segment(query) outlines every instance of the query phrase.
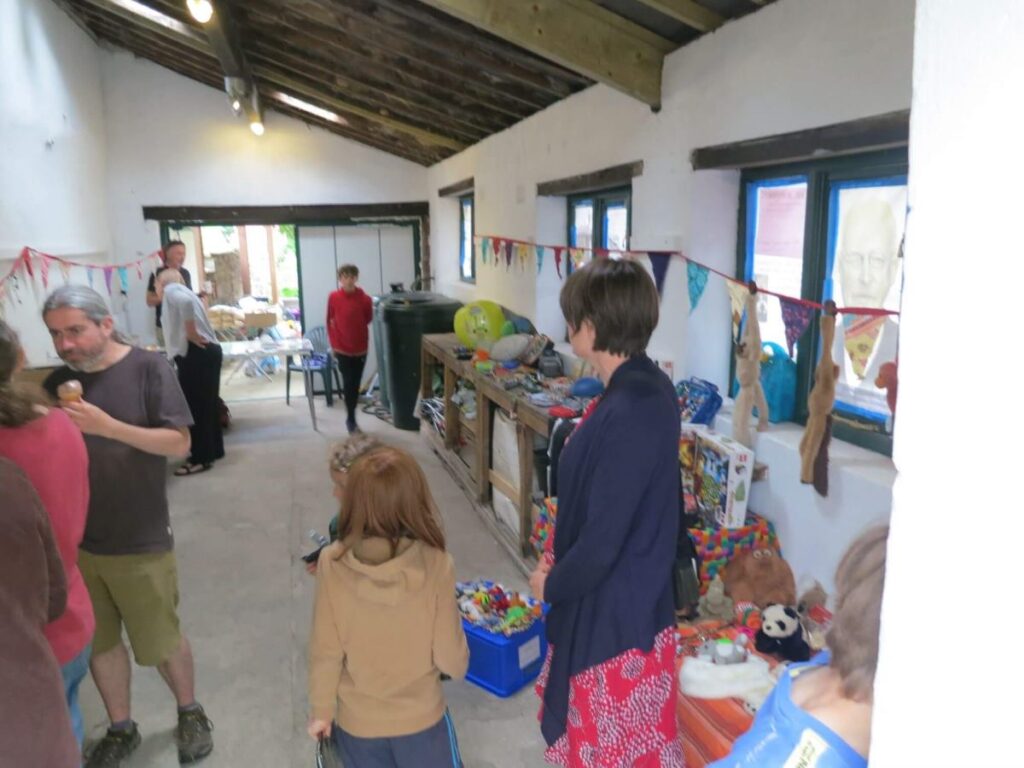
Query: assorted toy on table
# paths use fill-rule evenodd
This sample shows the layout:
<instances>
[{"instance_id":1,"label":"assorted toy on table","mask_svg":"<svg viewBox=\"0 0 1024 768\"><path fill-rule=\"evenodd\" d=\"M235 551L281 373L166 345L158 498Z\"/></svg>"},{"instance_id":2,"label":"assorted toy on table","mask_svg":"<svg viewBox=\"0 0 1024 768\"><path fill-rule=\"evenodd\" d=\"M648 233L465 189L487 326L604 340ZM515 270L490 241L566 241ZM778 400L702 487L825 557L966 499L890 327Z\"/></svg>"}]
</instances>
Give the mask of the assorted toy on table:
<instances>
[{"instance_id":1,"label":"assorted toy on table","mask_svg":"<svg viewBox=\"0 0 1024 768\"><path fill-rule=\"evenodd\" d=\"M759 652L773 654L792 662L801 662L809 660L811 651L806 633L797 610L788 605L772 604L762 609L761 626L755 638L755 647Z\"/></svg>"},{"instance_id":2,"label":"assorted toy on table","mask_svg":"<svg viewBox=\"0 0 1024 768\"><path fill-rule=\"evenodd\" d=\"M720 619L726 621L732 621L735 616L733 599L725 594L725 585L721 577L717 573L707 589L706 593L699 598L699 614L702 619Z\"/></svg>"},{"instance_id":3,"label":"assorted toy on table","mask_svg":"<svg viewBox=\"0 0 1024 768\"><path fill-rule=\"evenodd\" d=\"M546 498L538 510L529 541L539 559L548 548L554 533L557 514L557 498Z\"/></svg>"},{"instance_id":4,"label":"assorted toy on table","mask_svg":"<svg viewBox=\"0 0 1024 768\"><path fill-rule=\"evenodd\" d=\"M535 599L518 592L506 590L501 584L488 581L474 581L472 582L459 582L456 586L457 600L463 619L475 626L497 634L510 635L530 629L534 622L543 617L543 606Z\"/></svg>"},{"instance_id":5,"label":"assorted toy on table","mask_svg":"<svg viewBox=\"0 0 1024 768\"><path fill-rule=\"evenodd\" d=\"M726 592L735 602L747 602L752 603L763 609L770 604L780 603L789 606L796 604L796 592L795 579L790 567L773 547L761 547L738 554L728 563L723 574L723 580Z\"/></svg>"},{"instance_id":6,"label":"assorted toy on table","mask_svg":"<svg viewBox=\"0 0 1024 768\"><path fill-rule=\"evenodd\" d=\"M769 420L769 408L761 380L761 367L762 345L760 330L757 314L757 287L753 282L747 300L745 328L743 338L736 346L736 375L739 382L739 390L736 396L733 417L733 440L749 448L753 448L753 437L749 427L753 408L758 410L757 432L766 431Z\"/></svg>"}]
</instances>

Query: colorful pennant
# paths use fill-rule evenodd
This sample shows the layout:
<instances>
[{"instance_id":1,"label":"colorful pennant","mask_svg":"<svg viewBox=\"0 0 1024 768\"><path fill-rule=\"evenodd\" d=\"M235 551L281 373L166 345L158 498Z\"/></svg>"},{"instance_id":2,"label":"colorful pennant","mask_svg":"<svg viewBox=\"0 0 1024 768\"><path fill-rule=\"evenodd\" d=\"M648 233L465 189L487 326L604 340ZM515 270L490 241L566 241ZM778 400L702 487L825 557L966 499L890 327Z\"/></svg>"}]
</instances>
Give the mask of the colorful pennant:
<instances>
[{"instance_id":1,"label":"colorful pennant","mask_svg":"<svg viewBox=\"0 0 1024 768\"><path fill-rule=\"evenodd\" d=\"M545 250L544 246L537 245L535 249L536 253L537 273L540 274L542 270Z\"/></svg>"},{"instance_id":2,"label":"colorful pennant","mask_svg":"<svg viewBox=\"0 0 1024 768\"><path fill-rule=\"evenodd\" d=\"M813 306L787 298L779 297L785 329L787 346L790 357L793 357L796 343L803 335L812 322L816 311Z\"/></svg>"},{"instance_id":3,"label":"colorful pennant","mask_svg":"<svg viewBox=\"0 0 1024 768\"><path fill-rule=\"evenodd\" d=\"M112 279L114 267L110 266L105 266L101 269L103 269L104 280L108 293L108 295L112 295Z\"/></svg>"},{"instance_id":4,"label":"colorful pennant","mask_svg":"<svg viewBox=\"0 0 1024 768\"><path fill-rule=\"evenodd\" d=\"M696 308L705 290L709 277L709 269L692 261L687 261L687 270L690 310L691 315Z\"/></svg>"},{"instance_id":5,"label":"colorful pennant","mask_svg":"<svg viewBox=\"0 0 1024 768\"><path fill-rule=\"evenodd\" d=\"M664 283L672 256L671 252L649 252L648 257L650 261L659 297L663 294Z\"/></svg>"},{"instance_id":6,"label":"colorful pennant","mask_svg":"<svg viewBox=\"0 0 1024 768\"><path fill-rule=\"evenodd\" d=\"M884 316L880 317L851 315L844 315L842 319L844 328L844 344L846 352L852 362L854 371L859 378L863 380L870 359L886 319Z\"/></svg>"}]
</instances>

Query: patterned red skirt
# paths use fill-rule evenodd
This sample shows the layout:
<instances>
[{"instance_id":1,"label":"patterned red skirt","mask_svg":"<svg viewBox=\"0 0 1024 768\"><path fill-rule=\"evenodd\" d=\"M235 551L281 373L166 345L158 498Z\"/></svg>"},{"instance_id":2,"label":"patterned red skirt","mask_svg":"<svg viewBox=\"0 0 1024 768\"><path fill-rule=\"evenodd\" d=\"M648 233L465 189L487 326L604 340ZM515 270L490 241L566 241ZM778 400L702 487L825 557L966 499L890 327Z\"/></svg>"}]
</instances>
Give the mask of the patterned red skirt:
<instances>
[{"instance_id":1,"label":"patterned red skirt","mask_svg":"<svg viewBox=\"0 0 1024 768\"><path fill-rule=\"evenodd\" d=\"M571 678L566 733L544 753L549 764L568 768L683 768L684 764L676 717L677 682L675 672L676 634L674 628L668 628L658 635L653 649L648 654L633 649ZM542 700L555 648L549 646L548 655L536 686L536 691Z\"/></svg>"}]
</instances>

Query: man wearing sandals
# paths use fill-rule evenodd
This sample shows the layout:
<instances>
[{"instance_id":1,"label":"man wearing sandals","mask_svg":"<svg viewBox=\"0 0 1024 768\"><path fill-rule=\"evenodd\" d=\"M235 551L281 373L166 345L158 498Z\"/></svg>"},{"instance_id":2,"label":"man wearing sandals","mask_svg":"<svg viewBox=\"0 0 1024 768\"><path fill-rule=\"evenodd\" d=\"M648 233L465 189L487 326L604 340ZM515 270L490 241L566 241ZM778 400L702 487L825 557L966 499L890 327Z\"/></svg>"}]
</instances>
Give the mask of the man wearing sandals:
<instances>
[{"instance_id":1,"label":"man wearing sandals","mask_svg":"<svg viewBox=\"0 0 1024 768\"><path fill-rule=\"evenodd\" d=\"M156 280L157 289L163 308L163 326L167 352L174 357L178 371L178 379L192 415L193 424L190 428L191 442L191 453L187 463L176 471L175 475L184 476L206 471L212 468L214 461L224 457L224 447L218 402L223 355L201 300L184 282L181 272L167 267Z\"/></svg>"},{"instance_id":2,"label":"man wearing sandals","mask_svg":"<svg viewBox=\"0 0 1024 768\"><path fill-rule=\"evenodd\" d=\"M90 503L79 563L95 611L96 627L90 668L111 722L106 735L87 755L86 768L113 768L138 747L142 739L130 711L131 661L121 638L123 624L139 666L156 666L178 701L178 725L175 735L181 764L194 762L213 751L212 725L194 696L193 654L177 618L178 582L166 492L167 458L188 456L192 418L173 371L162 355L126 345L114 329L113 319L101 295L86 286L68 285L55 290L44 303L43 316L57 353L67 365L51 374L43 384L52 396L65 381L78 380L83 396L62 401L62 406L84 435L89 456Z\"/></svg>"}]
</instances>

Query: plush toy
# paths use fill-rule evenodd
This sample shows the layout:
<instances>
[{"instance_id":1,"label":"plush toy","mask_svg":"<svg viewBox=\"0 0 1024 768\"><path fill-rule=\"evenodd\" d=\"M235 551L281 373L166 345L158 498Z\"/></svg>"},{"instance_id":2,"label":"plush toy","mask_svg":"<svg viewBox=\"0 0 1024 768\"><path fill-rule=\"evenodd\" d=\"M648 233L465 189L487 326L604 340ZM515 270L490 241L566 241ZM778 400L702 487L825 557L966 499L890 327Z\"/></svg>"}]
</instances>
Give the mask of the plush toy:
<instances>
[{"instance_id":1,"label":"plush toy","mask_svg":"<svg viewBox=\"0 0 1024 768\"><path fill-rule=\"evenodd\" d=\"M794 576L790 567L773 548L761 547L741 553L728 562L725 568L723 579L726 592L734 602L751 602L762 608L772 603L796 604L796 590Z\"/></svg>"},{"instance_id":2,"label":"plush toy","mask_svg":"<svg viewBox=\"0 0 1024 768\"><path fill-rule=\"evenodd\" d=\"M810 648L804 636L804 632L797 611L788 605L773 604L766 607L762 613L762 625L755 639L755 648L762 653L771 653L789 661L797 662L806 661L810 658Z\"/></svg>"},{"instance_id":3,"label":"plush toy","mask_svg":"<svg viewBox=\"0 0 1024 768\"><path fill-rule=\"evenodd\" d=\"M886 390L886 401L891 413L894 415L897 399L898 377L898 362L886 362L880 366L878 375L875 381L875 387Z\"/></svg>"},{"instance_id":4,"label":"plush toy","mask_svg":"<svg viewBox=\"0 0 1024 768\"><path fill-rule=\"evenodd\" d=\"M814 581L812 585L801 594L797 603L798 612L802 618L807 617L812 609L819 606L823 607L826 605L828 596L827 593L818 581Z\"/></svg>"},{"instance_id":5,"label":"plush toy","mask_svg":"<svg viewBox=\"0 0 1024 768\"><path fill-rule=\"evenodd\" d=\"M832 358L832 350L835 336L836 308L834 302L829 301L820 320L822 339L822 353L815 372L815 384L808 398L808 416L803 436L800 443L801 467L801 482L807 484L813 483L821 495L827 495L827 451L828 435L836 391L836 382L839 371ZM824 453L823 459L819 460L819 451ZM816 460L818 460L818 477L816 477ZM824 484L824 493L820 489L819 484Z\"/></svg>"},{"instance_id":6,"label":"plush toy","mask_svg":"<svg viewBox=\"0 0 1024 768\"><path fill-rule=\"evenodd\" d=\"M719 665L728 665L746 662L749 656L749 638L744 634L739 634L735 640L724 639L705 641L698 651L697 657L705 659Z\"/></svg>"},{"instance_id":7,"label":"plush toy","mask_svg":"<svg viewBox=\"0 0 1024 768\"><path fill-rule=\"evenodd\" d=\"M753 407L758 408L758 418L757 431L761 432L767 429L769 418L769 409L760 378L762 346L761 337L757 315L757 286L752 284L747 300L746 315L746 324L743 340L737 345L736 364L736 376L740 387L736 397L733 418L733 439L749 448L753 448L753 437L750 430L750 423Z\"/></svg>"},{"instance_id":8,"label":"plush toy","mask_svg":"<svg viewBox=\"0 0 1024 768\"><path fill-rule=\"evenodd\" d=\"M713 619L720 619L731 622L734 618L734 604L732 599L725 594L725 584L717 573L709 585L706 593L699 600L699 613L702 618Z\"/></svg>"}]
</instances>

